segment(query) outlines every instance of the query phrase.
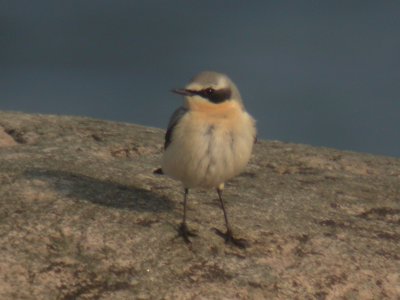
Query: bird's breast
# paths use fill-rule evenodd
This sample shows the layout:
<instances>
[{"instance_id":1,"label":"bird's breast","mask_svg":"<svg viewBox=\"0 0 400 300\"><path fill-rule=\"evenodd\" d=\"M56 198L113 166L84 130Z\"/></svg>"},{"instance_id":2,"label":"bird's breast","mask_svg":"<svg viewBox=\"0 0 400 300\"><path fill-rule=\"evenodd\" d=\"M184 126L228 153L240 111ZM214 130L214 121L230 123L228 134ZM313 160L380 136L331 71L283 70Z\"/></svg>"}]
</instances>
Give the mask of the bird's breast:
<instances>
[{"instance_id":1,"label":"bird's breast","mask_svg":"<svg viewBox=\"0 0 400 300\"><path fill-rule=\"evenodd\" d=\"M246 165L250 157L255 133L254 120L237 104L228 103L230 105L220 104L224 106L217 110L204 106L191 109L182 119L175 129L172 138L172 142L166 150L164 157L163 169L173 177L182 181L187 187L198 186L215 187L241 172Z\"/></svg>"}]
</instances>

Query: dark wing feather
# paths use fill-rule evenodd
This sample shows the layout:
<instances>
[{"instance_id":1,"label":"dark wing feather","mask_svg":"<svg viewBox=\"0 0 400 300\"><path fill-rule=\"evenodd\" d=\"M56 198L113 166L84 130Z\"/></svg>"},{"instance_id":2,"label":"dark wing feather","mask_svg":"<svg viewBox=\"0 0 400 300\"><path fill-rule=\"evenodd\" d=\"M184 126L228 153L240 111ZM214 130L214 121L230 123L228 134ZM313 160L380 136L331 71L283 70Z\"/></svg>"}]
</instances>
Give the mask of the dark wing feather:
<instances>
[{"instance_id":1,"label":"dark wing feather","mask_svg":"<svg viewBox=\"0 0 400 300\"><path fill-rule=\"evenodd\" d=\"M188 109L184 107L180 107L173 113L170 119L165 137L164 149L168 149L167 148L172 141L173 130L180 120L188 111Z\"/></svg>"}]
</instances>

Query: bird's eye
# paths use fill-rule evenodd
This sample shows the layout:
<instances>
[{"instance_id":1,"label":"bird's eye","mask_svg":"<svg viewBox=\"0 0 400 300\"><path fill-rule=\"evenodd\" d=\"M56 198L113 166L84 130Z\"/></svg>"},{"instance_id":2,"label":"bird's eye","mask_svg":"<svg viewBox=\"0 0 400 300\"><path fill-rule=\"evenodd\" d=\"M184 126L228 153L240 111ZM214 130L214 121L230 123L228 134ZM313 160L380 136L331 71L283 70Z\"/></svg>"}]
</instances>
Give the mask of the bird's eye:
<instances>
[{"instance_id":1,"label":"bird's eye","mask_svg":"<svg viewBox=\"0 0 400 300\"><path fill-rule=\"evenodd\" d=\"M207 88L205 91L208 96L209 94L209 96L214 94L215 90L212 88Z\"/></svg>"}]
</instances>

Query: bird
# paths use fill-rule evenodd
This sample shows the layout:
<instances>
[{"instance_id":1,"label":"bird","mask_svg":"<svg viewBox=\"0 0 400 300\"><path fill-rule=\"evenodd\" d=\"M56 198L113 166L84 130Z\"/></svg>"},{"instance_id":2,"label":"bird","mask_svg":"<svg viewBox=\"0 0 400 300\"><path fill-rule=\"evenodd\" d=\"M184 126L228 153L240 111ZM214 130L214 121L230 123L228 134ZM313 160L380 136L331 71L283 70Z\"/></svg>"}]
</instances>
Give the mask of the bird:
<instances>
[{"instance_id":1,"label":"bird","mask_svg":"<svg viewBox=\"0 0 400 300\"><path fill-rule=\"evenodd\" d=\"M222 195L225 182L241 173L245 168L251 156L257 132L254 118L245 109L239 90L233 82L227 75L212 71L203 71L194 77L184 88L171 90L176 94L184 96L184 103L172 115L169 121L165 137L161 171L164 174L182 183L184 191L183 200L183 217L177 233L184 238L185 243L191 243L190 237L197 236L187 227L187 204L189 189L196 188L211 188L216 190L221 208L223 212L226 229L225 233L216 229L216 233L223 237L227 243L243 248L248 245L247 240L235 238L230 225Z\"/></svg>"}]
</instances>

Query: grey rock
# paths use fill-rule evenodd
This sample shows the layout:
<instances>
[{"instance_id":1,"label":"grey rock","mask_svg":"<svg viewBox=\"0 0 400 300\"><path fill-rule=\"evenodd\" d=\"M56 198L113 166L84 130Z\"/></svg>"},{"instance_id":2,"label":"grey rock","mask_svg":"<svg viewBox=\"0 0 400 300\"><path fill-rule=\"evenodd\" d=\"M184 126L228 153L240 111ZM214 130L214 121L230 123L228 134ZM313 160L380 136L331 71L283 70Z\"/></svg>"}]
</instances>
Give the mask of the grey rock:
<instances>
[{"instance_id":1,"label":"grey rock","mask_svg":"<svg viewBox=\"0 0 400 300\"><path fill-rule=\"evenodd\" d=\"M188 225L199 234L189 246L176 235L182 212L182 188L179 183L152 172L160 165L164 132L158 129L79 117L36 115L0 111L0 299L296 299L400 299L400 159L271 141L261 141L256 144L253 157L246 171L240 176L228 182L224 193L228 212L236 236L247 239L251 246L244 250L228 245L214 231L214 227L224 231L223 216L214 190L192 190L189 196Z\"/></svg>"}]
</instances>

